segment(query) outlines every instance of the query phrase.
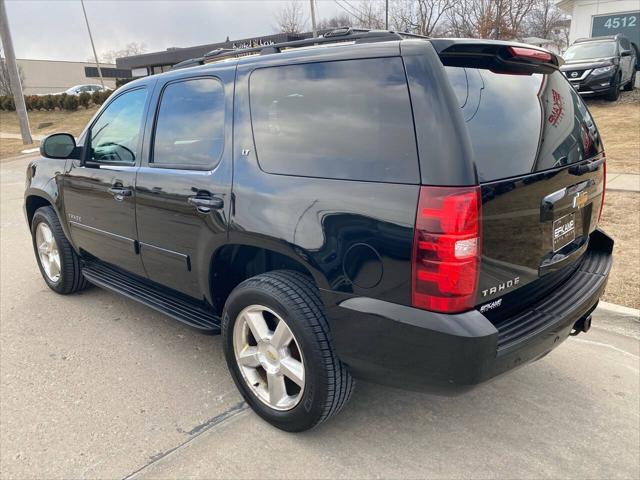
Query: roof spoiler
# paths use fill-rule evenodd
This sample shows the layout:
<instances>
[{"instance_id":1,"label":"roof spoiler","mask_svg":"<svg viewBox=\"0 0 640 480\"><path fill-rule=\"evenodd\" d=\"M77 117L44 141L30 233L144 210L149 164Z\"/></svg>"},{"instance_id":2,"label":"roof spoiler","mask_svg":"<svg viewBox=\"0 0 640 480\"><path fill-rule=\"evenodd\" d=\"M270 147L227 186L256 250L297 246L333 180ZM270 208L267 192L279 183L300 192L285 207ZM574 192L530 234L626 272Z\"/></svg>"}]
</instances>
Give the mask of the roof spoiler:
<instances>
[{"instance_id":1,"label":"roof spoiler","mask_svg":"<svg viewBox=\"0 0 640 480\"><path fill-rule=\"evenodd\" d=\"M557 70L565 62L562 58L545 49L526 44L502 41L467 39L443 39L429 39L445 66L452 66L487 69L496 73L519 74L524 75L536 73L550 74Z\"/></svg>"}]
</instances>

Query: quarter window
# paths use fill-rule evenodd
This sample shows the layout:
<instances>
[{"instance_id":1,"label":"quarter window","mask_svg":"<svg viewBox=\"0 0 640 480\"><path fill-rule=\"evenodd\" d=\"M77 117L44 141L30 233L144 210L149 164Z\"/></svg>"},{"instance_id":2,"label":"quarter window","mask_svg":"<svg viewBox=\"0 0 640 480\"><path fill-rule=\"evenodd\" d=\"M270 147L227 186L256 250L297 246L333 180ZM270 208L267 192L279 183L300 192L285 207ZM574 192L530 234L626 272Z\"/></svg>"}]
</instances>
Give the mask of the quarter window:
<instances>
[{"instance_id":1,"label":"quarter window","mask_svg":"<svg viewBox=\"0 0 640 480\"><path fill-rule=\"evenodd\" d=\"M163 92L157 118L153 152L153 163L157 166L172 168L188 167L195 168L211 168L219 162L224 146L225 102L223 84L216 78L199 78L169 84Z\"/></svg>"},{"instance_id":2,"label":"quarter window","mask_svg":"<svg viewBox=\"0 0 640 480\"><path fill-rule=\"evenodd\" d=\"M411 108L403 64L399 57L328 62L256 69L250 77L250 104L258 162L263 170L270 173L354 180L412 183L419 181L418 161Z\"/></svg>"},{"instance_id":3,"label":"quarter window","mask_svg":"<svg viewBox=\"0 0 640 480\"><path fill-rule=\"evenodd\" d=\"M135 163L138 152L142 121L147 93L145 89L138 89L124 93L111 102L102 113L91 129L91 160L98 162L131 164Z\"/></svg>"}]
</instances>

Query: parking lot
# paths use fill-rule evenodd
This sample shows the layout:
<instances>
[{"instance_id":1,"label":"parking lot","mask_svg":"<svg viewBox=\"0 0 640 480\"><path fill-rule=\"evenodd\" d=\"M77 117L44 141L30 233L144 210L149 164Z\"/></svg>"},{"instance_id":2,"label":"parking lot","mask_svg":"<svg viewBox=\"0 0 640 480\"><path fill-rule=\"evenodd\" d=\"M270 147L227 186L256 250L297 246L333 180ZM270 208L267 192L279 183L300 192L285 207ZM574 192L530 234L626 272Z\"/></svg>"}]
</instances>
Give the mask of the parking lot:
<instances>
[{"instance_id":1,"label":"parking lot","mask_svg":"<svg viewBox=\"0 0 640 480\"><path fill-rule=\"evenodd\" d=\"M340 416L315 430L294 436L274 429L254 415L241 400L226 369L219 337L203 336L128 299L94 288L73 296L61 297L48 289L39 274L21 209L26 158L1 163L1 196L0 467L2 478L186 478L377 478L381 477L486 478L637 478L640 474L639 324L631 318L598 310L591 333L573 338L544 359L460 397L445 398L359 383L353 399Z\"/></svg>"}]
</instances>

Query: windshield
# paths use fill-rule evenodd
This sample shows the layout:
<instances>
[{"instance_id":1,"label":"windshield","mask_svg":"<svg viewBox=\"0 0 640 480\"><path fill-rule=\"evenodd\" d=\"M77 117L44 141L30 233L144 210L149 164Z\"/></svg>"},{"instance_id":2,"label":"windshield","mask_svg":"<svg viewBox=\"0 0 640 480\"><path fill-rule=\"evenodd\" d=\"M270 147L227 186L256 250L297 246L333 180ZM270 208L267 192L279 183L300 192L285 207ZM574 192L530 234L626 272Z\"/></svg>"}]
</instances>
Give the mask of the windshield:
<instances>
[{"instance_id":1,"label":"windshield","mask_svg":"<svg viewBox=\"0 0 640 480\"><path fill-rule=\"evenodd\" d=\"M596 58L610 57L615 55L615 42L599 42L597 43L591 43L574 45L568 48L564 55L564 60L582 60Z\"/></svg>"}]
</instances>

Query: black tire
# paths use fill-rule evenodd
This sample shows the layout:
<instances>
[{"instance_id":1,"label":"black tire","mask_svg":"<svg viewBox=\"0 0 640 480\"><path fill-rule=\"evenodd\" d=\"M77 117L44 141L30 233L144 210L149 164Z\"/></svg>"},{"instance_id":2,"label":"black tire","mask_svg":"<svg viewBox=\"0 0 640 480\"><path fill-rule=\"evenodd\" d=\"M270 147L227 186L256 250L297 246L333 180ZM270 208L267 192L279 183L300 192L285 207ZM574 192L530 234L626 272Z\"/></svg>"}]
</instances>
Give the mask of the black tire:
<instances>
[{"instance_id":1,"label":"black tire","mask_svg":"<svg viewBox=\"0 0 640 480\"><path fill-rule=\"evenodd\" d=\"M276 427L286 431L295 432L307 430L316 426L339 412L348 401L354 388L354 381L347 368L336 356L333 349L329 329L317 288L308 276L294 271L281 270L258 275L243 282L232 291L225 305L222 323L222 333L225 357L233 379L245 400L259 416ZM299 403L287 411L275 410L258 399L255 393L248 386L240 370L235 357L233 342L233 331L239 313L248 306L257 304L268 307L284 319L295 337L305 364L305 385Z\"/></svg>"},{"instance_id":2,"label":"black tire","mask_svg":"<svg viewBox=\"0 0 640 480\"><path fill-rule=\"evenodd\" d=\"M63 231L58 218L53 208L48 206L39 208L34 214L31 225L32 242L39 269L43 278L49 287L54 291L61 294L68 294L76 292L87 287L88 283L81 272L79 259L66 237ZM41 263L36 242L36 231L38 224L45 222L49 227L57 244L60 257L60 275L57 281L53 282L47 276Z\"/></svg>"},{"instance_id":3,"label":"black tire","mask_svg":"<svg viewBox=\"0 0 640 480\"><path fill-rule=\"evenodd\" d=\"M637 70L636 72L636 67L634 64L633 68L633 72L630 81L625 85L624 90L627 91L632 91L634 88L636 80L636 76Z\"/></svg>"},{"instance_id":4,"label":"black tire","mask_svg":"<svg viewBox=\"0 0 640 480\"><path fill-rule=\"evenodd\" d=\"M605 96L605 99L609 101L617 101L619 97L620 93L620 89L621 75L619 74L614 81L615 83L613 87L609 90Z\"/></svg>"}]
</instances>

